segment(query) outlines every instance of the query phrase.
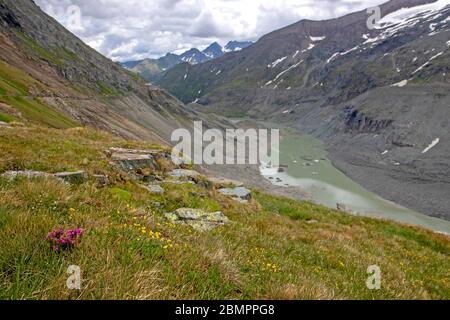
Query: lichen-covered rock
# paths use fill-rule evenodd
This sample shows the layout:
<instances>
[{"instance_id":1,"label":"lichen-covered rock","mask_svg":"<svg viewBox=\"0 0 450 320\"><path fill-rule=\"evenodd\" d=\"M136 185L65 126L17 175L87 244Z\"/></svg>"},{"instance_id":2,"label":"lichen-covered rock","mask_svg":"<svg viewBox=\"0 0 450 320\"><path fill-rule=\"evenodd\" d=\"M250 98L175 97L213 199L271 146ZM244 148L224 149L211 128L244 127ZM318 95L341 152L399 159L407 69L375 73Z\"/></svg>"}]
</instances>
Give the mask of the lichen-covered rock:
<instances>
[{"instance_id":1,"label":"lichen-covered rock","mask_svg":"<svg viewBox=\"0 0 450 320\"><path fill-rule=\"evenodd\" d=\"M193 185L196 183L193 181L187 181L171 180L164 180L159 183L164 184L169 184L178 185L189 184Z\"/></svg>"},{"instance_id":2,"label":"lichen-covered rock","mask_svg":"<svg viewBox=\"0 0 450 320\"><path fill-rule=\"evenodd\" d=\"M62 172L54 174L53 176L66 182L73 184L78 183L82 183L86 181L87 181L88 177L87 173L84 171L77 171L75 172Z\"/></svg>"},{"instance_id":3,"label":"lichen-covered rock","mask_svg":"<svg viewBox=\"0 0 450 320\"><path fill-rule=\"evenodd\" d=\"M102 186L106 186L110 184L108 176L104 175L93 175L94 179L97 181L98 185Z\"/></svg>"},{"instance_id":4,"label":"lichen-covered rock","mask_svg":"<svg viewBox=\"0 0 450 320\"><path fill-rule=\"evenodd\" d=\"M200 232L205 231L209 231L226 224L232 222L221 212L207 212L201 209L184 208L180 208L174 212L165 214L165 217L170 221L177 224L182 224L190 226L195 230Z\"/></svg>"},{"instance_id":5,"label":"lichen-covered rock","mask_svg":"<svg viewBox=\"0 0 450 320\"><path fill-rule=\"evenodd\" d=\"M158 195L164 194L165 191L162 187L158 185L148 185L144 186L141 186L144 188L150 192L150 193L155 194L160 194Z\"/></svg>"},{"instance_id":6,"label":"lichen-covered rock","mask_svg":"<svg viewBox=\"0 0 450 320\"><path fill-rule=\"evenodd\" d=\"M219 189L218 191L222 194L226 196L230 197L239 202L243 203L247 203L252 198L250 190L244 187L237 187L235 188L227 188Z\"/></svg>"},{"instance_id":7,"label":"lichen-covered rock","mask_svg":"<svg viewBox=\"0 0 450 320\"><path fill-rule=\"evenodd\" d=\"M8 171L1 175L8 179L13 180L19 177L27 178L28 179L40 177L51 178L55 178L63 181L69 183L82 183L88 180L88 176L85 171L67 172L62 172L53 174L45 172L29 170L23 171Z\"/></svg>"},{"instance_id":8,"label":"lichen-covered rock","mask_svg":"<svg viewBox=\"0 0 450 320\"><path fill-rule=\"evenodd\" d=\"M169 173L170 176L178 179L185 178L191 179L193 178L197 178L201 174L196 171L192 170L180 169L176 169Z\"/></svg>"},{"instance_id":9,"label":"lichen-covered rock","mask_svg":"<svg viewBox=\"0 0 450 320\"><path fill-rule=\"evenodd\" d=\"M129 172L134 172L139 169L147 169L149 168L155 170L159 167L158 166L156 160L154 156L149 154L125 153L114 153L111 157L114 163L120 166L122 170Z\"/></svg>"},{"instance_id":10,"label":"lichen-covered rock","mask_svg":"<svg viewBox=\"0 0 450 320\"><path fill-rule=\"evenodd\" d=\"M209 177L208 180L210 182L215 186L219 188L226 188L231 186L238 187L242 187L243 185L243 183L239 181L223 178L213 177Z\"/></svg>"},{"instance_id":11,"label":"lichen-covered rock","mask_svg":"<svg viewBox=\"0 0 450 320\"><path fill-rule=\"evenodd\" d=\"M10 180L13 180L20 177L26 178L28 179L40 177L52 177L52 175L48 173L39 171L27 170L23 171L8 171L2 174L2 177L6 178Z\"/></svg>"},{"instance_id":12,"label":"lichen-covered rock","mask_svg":"<svg viewBox=\"0 0 450 320\"><path fill-rule=\"evenodd\" d=\"M135 149L115 148L111 148L106 151L107 155L111 157L112 161L118 165L123 170L133 175L137 179L146 179L148 175L142 173L149 169L153 171L157 171L161 170L159 160L171 161L171 155L167 150L153 149Z\"/></svg>"}]
</instances>

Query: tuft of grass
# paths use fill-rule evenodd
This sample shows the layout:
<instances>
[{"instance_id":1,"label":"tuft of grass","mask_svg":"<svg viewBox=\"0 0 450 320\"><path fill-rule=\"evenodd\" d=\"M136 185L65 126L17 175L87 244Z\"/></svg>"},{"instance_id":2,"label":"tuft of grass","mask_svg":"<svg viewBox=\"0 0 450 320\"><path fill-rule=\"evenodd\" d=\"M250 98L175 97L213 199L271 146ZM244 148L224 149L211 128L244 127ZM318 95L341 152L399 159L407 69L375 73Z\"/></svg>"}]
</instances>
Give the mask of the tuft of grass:
<instances>
[{"instance_id":1,"label":"tuft of grass","mask_svg":"<svg viewBox=\"0 0 450 320\"><path fill-rule=\"evenodd\" d=\"M128 191L117 187L115 188L110 189L111 193L115 196L114 197L120 201L128 202L129 201L132 199L132 194Z\"/></svg>"}]
</instances>

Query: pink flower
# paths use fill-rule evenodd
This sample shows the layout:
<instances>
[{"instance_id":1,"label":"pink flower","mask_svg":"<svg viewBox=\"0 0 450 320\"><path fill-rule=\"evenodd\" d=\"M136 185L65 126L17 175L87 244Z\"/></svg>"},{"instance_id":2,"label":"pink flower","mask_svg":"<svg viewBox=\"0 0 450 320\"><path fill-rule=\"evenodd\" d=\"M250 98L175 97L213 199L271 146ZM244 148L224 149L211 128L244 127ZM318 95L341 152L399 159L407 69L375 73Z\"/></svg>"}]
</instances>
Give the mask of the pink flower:
<instances>
[{"instance_id":1,"label":"pink flower","mask_svg":"<svg viewBox=\"0 0 450 320\"><path fill-rule=\"evenodd\" d=\"M65 250L69 250L73 249L78 241L80 241L83 231L79 228L73 230L69 230L65 231L64 229L60 228L48 233L45 240L49 241L51 249L56 252L59 252Z\"/></svg>"}]
</instances>

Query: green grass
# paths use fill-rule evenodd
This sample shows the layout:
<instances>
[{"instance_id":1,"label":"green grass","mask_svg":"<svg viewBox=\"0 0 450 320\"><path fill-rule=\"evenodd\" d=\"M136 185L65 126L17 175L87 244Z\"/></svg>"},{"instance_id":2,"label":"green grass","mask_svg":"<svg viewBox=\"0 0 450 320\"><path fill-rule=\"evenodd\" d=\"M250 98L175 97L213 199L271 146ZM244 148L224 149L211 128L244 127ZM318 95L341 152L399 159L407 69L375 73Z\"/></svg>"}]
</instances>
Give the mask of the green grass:
<instances>
[{"instance_id":1,"label":"green grass","mask_svg":"<svg viewBox=\"0 0 450 320\"><path fill-rule=\"evenodd\" d=\"M1 61L0 62L0 97L4 95L19 95L23 96L28 95L28 90L29 86L36 86L38 85L36 81L22 71Z\"/></svg>"},{"instance_id":2,"label":"green grass","mask_svg":"<svg viewBox=\"0 0 450 320\"><path fill-rule=\"evenodd\" d=\"M76 122L62 114L49 107L36 98L20 97L13 97L9 96L7 97L3 96L5 97L0 97L0 101L14 107L22 113L25 118L34 122L35 123L47 125L54 128L67 128L74 127L78 125Z\"/></svg>"},{"instance_id":3,"label":"green grass","mask_svg":"<svg viewBox=\"0 0 450 320\"><path fill-rule=\"evenodd\" d=\"M241 205L221 195L213 188L206 189L196 185L165 185L166 194L154 196L140 187L125 174L110 164L103 151L112 146L150 148L149 144L123 140L103 132L82 128L62 130L37 127L0 130L0 172L11 169L32 169L52 172L83 169L89 172L110 175L111 186L100 188L93 180L77 185L68 185L54 180L42 179L10 181L0 178L0 299L450 299L449 238L422 229L409 227L390 222L354 216L305 202L299 202L254 191L254 198L248 205ZM162 214L181 207L201 208L212 211L221 210L233 223L210 232L198 233L189 228L169 223ZM61 254L52 253L44 238L48 232L60 226L68 228L81 227L85 231L82 240L75 250ZM367 267L376 264L382 269L382 288L378 292L366 289ZM82 273L82 290L74 291L66 289L67 269L71 264L80 266Z\"/></svg>"},{"instance_id":4,"label":"green grass","mask_svg":"<svg viewBox=\"0 0 450 320\"><path fill-rule=\"evenodd\" d=\"M107 96L116 96L121 94L119 91L114 88L112 88L108 86L100 81L97 81L96 84L97 89L99 90L102 95Z\"/></svg>"},{"instance_id":5,"label":"green grass","mask_svg":"<svg viewBox=\"0 0 450 320\"><path fill-rule=\"evenodd\" d=\"M65 48L59 47L53 50L49 50L45 48L40 45L32 38L28 35L22 32L23 31L14 30L17 37L30 49L33 54L38 54L42 58L55 65L60 66L64 64L64 59L72 60L75 56L72 52Z\"/></svg>"},{"instance_id":6,"label":"green grass","mask_svg":"<svg viewBox=\"0 0 450 320\"><path fill-rule=\"evenodd\" d=\"M0 121L8 123L14 120L13 119L13 118L7 115L0 113Z\"/></svg>"}]
</instances>

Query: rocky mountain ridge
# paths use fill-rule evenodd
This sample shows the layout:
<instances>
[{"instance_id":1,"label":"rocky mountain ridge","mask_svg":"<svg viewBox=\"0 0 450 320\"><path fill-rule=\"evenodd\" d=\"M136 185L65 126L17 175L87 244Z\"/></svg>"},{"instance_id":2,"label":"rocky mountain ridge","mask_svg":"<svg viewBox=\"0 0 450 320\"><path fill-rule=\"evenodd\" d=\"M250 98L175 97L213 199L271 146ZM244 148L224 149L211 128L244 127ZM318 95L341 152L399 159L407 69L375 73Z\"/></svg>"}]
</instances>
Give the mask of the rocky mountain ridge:
<instances>
[{"instance_id":1,"label":"rocky mountain ridge","mask_svg":"<svg viewBox=\"0 0 450 320\"><path fill-rule=\"evenodd\" d=\"M202 51L195 48L193 48L179 55L168 53L163 57L156 59L147 59L136 61L130 61L122 63L122 65L130 70L139 74L148 81L152 82L158 80L163 74L165 72L180 64L186 63L190 65L196 65L219 58L228 53L232 52L236 52L246 48L253 43L250 41L231 41L223 47L219 44L215 42Z\"/></svg>"}]
</instances>

